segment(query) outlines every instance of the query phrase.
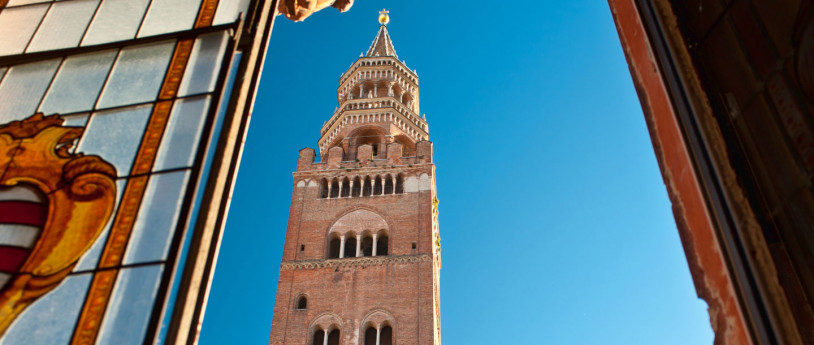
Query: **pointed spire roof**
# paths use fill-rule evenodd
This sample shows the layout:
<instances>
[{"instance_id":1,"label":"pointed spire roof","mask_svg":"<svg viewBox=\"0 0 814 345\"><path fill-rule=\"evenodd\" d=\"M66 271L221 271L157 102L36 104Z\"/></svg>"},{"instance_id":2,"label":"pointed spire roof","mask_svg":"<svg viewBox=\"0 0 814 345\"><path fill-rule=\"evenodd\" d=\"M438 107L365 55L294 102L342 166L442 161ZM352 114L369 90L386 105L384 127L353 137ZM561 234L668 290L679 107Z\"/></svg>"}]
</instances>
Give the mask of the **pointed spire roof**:
<instances>
[{"instance_id":1,"label":"pointed spire roof","mask_svg":"<svg viewBox=\"0 0 814 345\"><path fill-rule=\"evenodd\" d=\"M390 38L386 25L382 24L373 42L365 55L367 57L386 56L390 56L398 58L391 39Z\"/></svg>"}]
</instances>

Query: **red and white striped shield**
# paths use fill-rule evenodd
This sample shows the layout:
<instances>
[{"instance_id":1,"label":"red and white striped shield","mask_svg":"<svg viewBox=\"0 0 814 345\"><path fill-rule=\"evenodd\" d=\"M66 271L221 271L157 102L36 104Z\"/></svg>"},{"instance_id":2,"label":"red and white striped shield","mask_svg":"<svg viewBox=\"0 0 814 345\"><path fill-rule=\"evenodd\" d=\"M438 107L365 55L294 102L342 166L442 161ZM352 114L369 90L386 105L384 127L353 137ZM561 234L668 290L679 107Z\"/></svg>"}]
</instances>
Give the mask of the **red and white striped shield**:
<instances>
[{"instance_id":1,"label":"red and white striped shield","mask_svg":"<svg viewBox=\"0 0 814 345\"><path fill-rule=\"evenodd\" d=\"M11 279L17 273L29 256L38 239L46 220L48 208L47 198L35 187L21 184L13 187L0 187L0 290L2 290Z\"/></svg>"}]
</instances>

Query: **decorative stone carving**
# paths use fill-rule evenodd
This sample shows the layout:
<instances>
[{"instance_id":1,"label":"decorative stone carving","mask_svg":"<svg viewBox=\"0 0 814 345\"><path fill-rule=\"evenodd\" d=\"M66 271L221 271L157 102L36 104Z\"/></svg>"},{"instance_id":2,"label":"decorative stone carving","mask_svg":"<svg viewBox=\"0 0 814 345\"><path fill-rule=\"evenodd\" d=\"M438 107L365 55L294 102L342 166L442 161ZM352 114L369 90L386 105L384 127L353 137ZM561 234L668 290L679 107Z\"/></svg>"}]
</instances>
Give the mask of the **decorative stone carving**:
<instances>
[{"instance_id":1,"label":"decorative stone carving","mask_svg":"<svg viewBox=\"0 0 814 345\"><path fill-rule=\"evenodd\" d=\"M347 11L352 5L354 0L280 0L277 7L277 13L282 14L287 18L293 21L301 21L303 20L312 14L329 6L336 8L341 12Z\"/></svg>"}]
</instances>

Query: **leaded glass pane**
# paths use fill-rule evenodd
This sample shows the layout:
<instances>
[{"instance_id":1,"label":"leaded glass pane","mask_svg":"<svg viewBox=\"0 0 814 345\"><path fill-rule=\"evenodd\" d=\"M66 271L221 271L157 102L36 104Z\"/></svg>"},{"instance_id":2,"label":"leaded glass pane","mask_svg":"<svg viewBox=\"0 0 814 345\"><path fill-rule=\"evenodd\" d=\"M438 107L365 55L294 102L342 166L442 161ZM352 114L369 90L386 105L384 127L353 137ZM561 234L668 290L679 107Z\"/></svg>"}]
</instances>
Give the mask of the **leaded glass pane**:
<instances>
[{"instance_id":1,"label":"leaded glass pane","mask_svg":"<svg viewBox=\"0 0 814 345\"><path fill-rule=\"evenodd\" d=\"M232 1L219 1L218 8L213 21L213 25L218 25L222 24L231 23L235 21L238 17L240 13L244 13L243 18L245 21L245 14L248 8L249 0L234 0Z\"/></svg>"},{"instance_id":2,"label":"leaded glass pane","mask_svg":"<svg viewBox=\"0 0 814 345\"><path fill-rule=\"evenodd\" d=\"M141 141L146 124L152 109L152 104L144 105L94 113L91 118L79 143L77 151L88 155L93 154L99 155L116 167L119 176L126 176L130 173L130 169Z\"/></svg>"},{"instance_id":3,"label":"leaded glass pane","mask_svg":"<svg viewBox=\"0 0 814 345\"><path fill-rule=\"evenodd\" d=\"M106 43L121 40L133 39L141 23L150 0L105 0L100 6L82 42L82 46Z\"/></svg>"},{"instance_id":4,"label":"leaded glass pane","mask_svg":"<svg viewBox=\"0 0 814 345\"><path fill-rule=\"evenodd\" d=\"M63 120L64 118L63 126L74 127L86 127L89 117L90 113L80 113L78 114L73 114L66 116L62 116Z\"/></svg>"},{"instance_id":5,"label":"leaded glass pane","mask_svg":"<svg viewBox=\"0 0 814 345\"><path fill-rule=\"evenodd\" d=\"M150 178L128 246L124 259L124 264L129 264L165 260L176 225L183 200L184 191L189 177L189 170L169 173L153 174Z\"/></svg>"},{"instance_id":6,"label":"leaded glass pane","mask_svg":"<svg viewBox=\"0 0 814 345\"><path fill-rule=\"evenodd\" d=\"M151 101L156 98L174 48L175 42L162 42L164 43L153 44L123 49L120 54L114 66L109 79L103 91L97 107L102 108Z\"/></svg>"},{"instance_id":7,"label":"leaded glass pane","mask_svg":"<svg viewBox=\"0 0 814 345\"><path fill-rule=\"evenodd\" d=\"M227 32L221 32L203 35L197 39L192 50L187 68L178 92L179 96L210 92L214 89L217 79L218 74L225 50L228 37Z\"/></svg>"},{"instance_id":8,"label":"leaded glass pane","mask_svg":"<svg viewBox=\"0 0 814 345\"><path fill-rule=\"evenodd\" d=\"M31 248L38 237L40 231L40 227L36 226L17 224L0 224L0 244L18 247Z\"/></svg>"},{"instance_id":9,"label":"leaded glass pane","mask_svg":"<svg viewBox=\"0 0 814 345\"><path fill-rule=\"evenodd\" d=\"M52 79L56 70L60 63L60 59L53 59L44 61L14 66L9 69L0 86L0 123L4 123L25 118L34 114L38 106L45 91Z\"/></svg>"},{"instance_id":10,"label":"leaded glass pane","mask_svg":"<svg viewBox=\"0 0 814 345\"><path fill-rule=\"evenodd\" d=\"M196 149L200 138L204 120L209 109L210 96L179 100L175 102L170 119L159 148L154 168L156 171L182 167L188 167L192 166Z\"/></svg>"},{"instance_id":11,"label":"leaded glass pane","mask_svg":"<svg viewBox=\"0 0 814 345\"><path fill-rule=\"evenodd\" d=\"M2 38L2 44L0 44L0 55L10 55L22 53L29 42L34 32L42 19L50 4L41 4L37 5L3 9L0 13L0 38Z\"/></svg>"},{"instance_id":12,"label":"leaded glass pane","mask_svg":"<svg viewBox=\"0 0 814 345\"><path fill-rule=\"evenodd\" d=\"M90 19L93 15L100 0L74 0L72 1L62 1L54 3L45 17L26 51L33 52L63 48L76 47L80 42Z\"/></svg>"},{"instance_id":13,"label":"leaded glass pane","mask_svg":"<svg viewBox=\"0 0 814 345\"><path fill-rule=\"evenodd\" d=\"M3 344L65 344L69 343L91 279L91 274L70 275L56 288L38 299L19 316L6 332L3 338Z\"/></svg>"},{"instance_id":14,"label":"leaded glass pane","mask_svg":"<svg viewBox=\"0 0 814 345\"><path fill-rule=\"evenodd\" d=\"M138 35L138 37L143 37L157 35L165 33L187 30L192 28L199 9L201 0L153 0L148 11Z\"/></svg>"},{"instance_id":15,"label":"leaded glass pane","mask_svg":"<svg viewBox=\"0 0 814 345\"><path fill-rule=\"evenodd\" d=\"M144 337L150 317L160 280L160 276L163 270L163 264L121 269L119 274L104 318L102 322L100 331L96 344L101 345L113 344L118 345L140 345L144 343Z\"/></svg>"},{"instance_id":16,"label":"leaded glass pane","mask_svg":"<svg viewBox=\"0 0 814 345\"><path fill-rule=\"evenodd\" d=\"M8 7L31 4L37 3L48 2L53 2L53 0L9 0L6 6L7 7Z\"/></svg>"},{"instance_id":17,"label":"leaded glass pane","mask_svg":"<svg viewBox=\"0 0 814 345\"><path fill-rule=\"evenodd\" d=\"M90 270L95 269L99 260L101 253L105 246L114 218L115 217L111 216L108 223L91 246L79 260L73 272ZM117 194L116 205L113 210L114 215L118 210L123 192L126 186L127 179L118 179L116 182Z\"/></svg>"},{"instance_id":18,"label":"leaded glass pane","mask_svg":"<svg viewBox=\"0 0 814 345\"><path fill-rule=\"evenodd\" d=\"M102 52L68 57L62 65L49 91L46 95L40 110L46 114L57 113L68 113L91 110L97 99L103 84L109 72L111 65L118 53L115 49Z\"/></svg>"}]
</instances>

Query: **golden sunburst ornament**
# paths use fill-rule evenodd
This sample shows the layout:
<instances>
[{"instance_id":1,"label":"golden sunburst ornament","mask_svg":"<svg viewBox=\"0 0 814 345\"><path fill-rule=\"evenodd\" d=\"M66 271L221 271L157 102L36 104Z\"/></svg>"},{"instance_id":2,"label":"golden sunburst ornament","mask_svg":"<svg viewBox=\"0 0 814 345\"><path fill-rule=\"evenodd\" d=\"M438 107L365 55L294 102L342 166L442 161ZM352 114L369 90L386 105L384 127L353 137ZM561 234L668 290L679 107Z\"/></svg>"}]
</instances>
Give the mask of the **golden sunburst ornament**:
<instances>
[{"instance_id":1,"label":"golden sunburst ornament","mask_svg":"<svg viewBox=\"0 0 814 345\"><path fill-rule=\"evenodd\" d=\"M385 9L381 10L383 11L379 11L379 15L378 19L381 25L386 25L388 24L390 19L389 16L389 11L388 11Z\"/></svg>"}]
</instances>

